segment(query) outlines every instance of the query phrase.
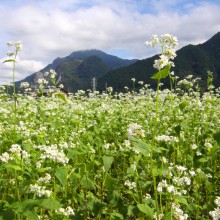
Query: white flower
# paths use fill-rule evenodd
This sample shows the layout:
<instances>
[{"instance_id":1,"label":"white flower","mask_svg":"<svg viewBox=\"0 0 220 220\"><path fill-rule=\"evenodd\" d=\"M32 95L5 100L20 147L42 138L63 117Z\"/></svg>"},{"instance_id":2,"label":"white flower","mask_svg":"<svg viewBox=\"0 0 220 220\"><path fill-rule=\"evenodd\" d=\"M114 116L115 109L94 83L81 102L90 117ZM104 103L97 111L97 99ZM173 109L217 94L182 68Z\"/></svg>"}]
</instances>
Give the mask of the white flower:
<instances>
[{"instance_id":1,"label":"white flower","mask_svg":"<svg viewBox=\"0 0 220 220\"><path fill-rule=\"evenodd\" d=\"M151 199L151 195L147 193L146 192L145 199Z\"/></svg>"},{"instance_id":2,"label":"white flower","mask_svg":"<svg viewBox=\"0 0 220 220\"><path fill-rule=\"evenodd\" d=\"M195 150L196 149L199 147L195 144L192 144L191 147L191 149Z\"/></svg>"},{"instance_id":3,"label":"white flower","mask_svg":"<svg viewBox=\"0 0 220 220\"><path fill-rule=\"evenodd\" d=\"M137 124L138 123L131 123L129 126L127 132L128 130L128 138L135 137L145 137L145 132L142 128L142 126Z\"/></svg>"},{"instance_id":4,"label":"white flower","mask_svg":"<svg viewBox=\"0 0 220 220\"><path fill-rule=\"evenodd\" d=\"M45 177L41 177L36 181L38 182L49 183L51 179L51 175L47 173L46 173Z\"/></svg>"},{"instance_id":5,"label":"white flower","mask_svg":"<svg viewBox=\"0 0 220 220\"><path fill-rule=\"evenodd\" d=\"M210 211L209 214L213 219L214 220L219 220L220 218L220 211L219 207L218 207L213 210L215 211Z\"/></svg>"},{"instance_id":6,"label":"white flower","mask_svg":"<svg viewBox=\"0 0 220 220\"><path fill-rule=\"evenodd\" d=\"M162 54L161 56L160 54L160 59L154 61L154 63L153 67L159 70L168 65L169 61L168 57Z\"/></svg>"},{"instance_id":7,"label":"white flower","mask_svg":"<svg viewBox=\"0 0 220 220\"><path fill-rule=\"evenodd\" d=\"M0 159L1 161L6 163L10 160L12 160L11 156L6 152L4 152L0 157Z\"/></svg>"},{"instance_id":8,"label":"white flower","mask_svg":"<svg viewBox=\"0 0 220 220\"><path fill-rule=\"evenodd\" d=\"M20 84L20 88L24 88L24 89L29 87L29 83L27 82L23 82Z\"/></svg>"},{"instance_id":9,"label":"white flower","mask_svg":"<svg viewBox=\"0 0 220 220\"><path fill-rule=\"evenodd\" d=\"M211 143L205 143L204 145L208 150L212 148L213 147Z\"/></svg>"},{"instance_id":10,"label":"white flower","mask_svg":"<svg viewBox=\"0 0 220 220\"><path fill-rule=\"evenodd\" d=\"M57 214L66 216L75 215L74 211L73 210L69 205L66 209L62 208L61 208L57 210L56 211Z\"/></svg>"},{"instance_id":11,"label":"white flower","mask_svg":"<svg viewBox=\"0 0 220 220\"><path fill-rule=\"evenodd\" d=\"M45 186L40 186L36 184L32 185L31 183L30 187L30 191L36 194L40 197L44 196L49 197L50 197L50 196L52 193L52 191L48 190L47 191Z\"/></svg>"},{"instance_id":12,"label":"white flower","mask_svg":"<svg viewBox=\"0 0 220 220\"><path fill-rule=\"evenodd\" d=\"M132 190L136 189L136 183L135 182L131 182L128 180L126 180L124 184L126 187L127 185L129 189Z\"/></svg>"},{"instance_id":13,"label":"white flower","mask_svg":"<svg viewBox=\"0 0 220 220\"><path fill-rule=\"evenodd\" d=\"M220 207L220 197L216 196L218 197L214 200L214 202L218 207Z\"/></svg>"},{"instance_id":14,"label":"white flower","mask_svg":"<svg viewBox=\"0 0 220 220\"><path fill-rule=\"evenodd\" d=\"M175 191L175 187L173 185L169 185L168 187L167 185L167 191L170 193Z\"/></svg>"}]
</instances>

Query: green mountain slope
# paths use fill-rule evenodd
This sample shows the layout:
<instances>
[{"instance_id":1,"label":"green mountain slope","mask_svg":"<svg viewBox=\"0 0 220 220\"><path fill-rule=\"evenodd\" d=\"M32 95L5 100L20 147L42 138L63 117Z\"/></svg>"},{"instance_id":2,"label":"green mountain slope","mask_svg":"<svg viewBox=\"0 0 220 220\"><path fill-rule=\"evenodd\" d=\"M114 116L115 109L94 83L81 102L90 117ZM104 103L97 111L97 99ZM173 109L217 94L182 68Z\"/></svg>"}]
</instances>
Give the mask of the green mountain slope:
<instances>
[{"instance_id":1,"label":"green mountain slope","mask_svg":"<svg viewBox=\"0 0 220 220\"><path fill-rule=\"evenodd\" d=\"M55 59L52 63L48 65L43 69L36 73L34 73L22 80L16 83L19 86L21 82L28 82L33 88L37 88L37 83L38 79L43 77L49 81L49 78L44 76L45 72L51 69L55 70L57 73L56 80L60 79L59 82L63 84L66 90L70 92L74 92L81 89L85 90L91 88L91 81L94 76L97 79L101 77L111 70L120 67L124 67L137 61L135 60L122 59L115 56L110 55L98 50L93 50L77 51L72 53L68 56L63 58L59 58Z\"/></svg>"},{"instance_id":2,"label":"green mountain slope","mask_svg":"<svg viewBox=\"0 0 220 220\"><path fill-rule=\"evenodd\" d=\"M189 45L184 47L177 51L177 56L174 61L175 65L173 69L176 75L181 79L189 75L193 75L201 78L201 85L204 89L206 85L207 71L212 71L214 74L214 85L218 87L220 86L220 32L215 35L209 40L202 44L196 45ZM159 56L154 56L137 62L128 66L110 71L105 75L98 80L98 87L100 90L104 90L106 85L113 87L117 91L123 91L125 85L132 88L131 78L135 78L136 82L139 81L143 81L146 83L151 85L151 89L156 87L156 81L149 78L157 71L153 67L154 60ZM164 81L163 79L164 87L169 87L169 82L166 78Z\"/></svg>"},{"instance_id":3,"label":"green mountain slope","mask_svg":"<svg viewBox=\"0 0 220 220\"><path fill-rule=\"evenodd\" d=\"M37 73L32 74L21 81L17 82L18 87L21 82L27 81L34 87L36 87L38 79L44 77L44 72L54 69L57 73L57 79L60 78L60 83L64 84L65 89L70 92L74 92L81 89L86 90L91 88L91 81L94 76L97 81L97 89L101 91L106 90L106 87L113 87L115 91L124 91L125 86L131 88L133 87L132 78L136 78L136 83L135 87L138 88L138 81L142 81L147 84L150 84L151 88L155 89L157 82L150 77L157 71L153 67L154 60L157 59L158 55L141 60L129 60L123 59L110 55L98 50L86 50L82 51L77 51L72 53L68 56L63 58L58 58ZM203 44L186 46L177 51L177 56L174 61L175 67L173 68L175 75L182 79L188 75L193 75L202 79L201 84L203 91L206 89L207 71L212 71L214 76L214 85L219 88L220 84L220 31ZM164 88L169 88L169 79L162 80L164 84Z\"/></svg>"}]
</instances>

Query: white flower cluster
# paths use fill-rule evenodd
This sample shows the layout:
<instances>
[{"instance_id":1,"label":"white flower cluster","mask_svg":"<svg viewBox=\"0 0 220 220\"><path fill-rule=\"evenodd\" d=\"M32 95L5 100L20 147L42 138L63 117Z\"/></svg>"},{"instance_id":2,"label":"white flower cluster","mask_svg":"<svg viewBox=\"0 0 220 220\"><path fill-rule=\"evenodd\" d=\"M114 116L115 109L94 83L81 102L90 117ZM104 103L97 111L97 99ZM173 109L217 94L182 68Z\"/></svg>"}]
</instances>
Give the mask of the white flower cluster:
<instances>
[{"instance_id":1,"label":"white flower cluster","mask_svg":"<svg viewBox=\"0 0 220 220\"><path fill-rule=\"evenodd\" d=\"M73 210L69 205L67 208L61 208L57 210L56 211L57 214L66 216L75 215L75 214Z\"/></svg>"},{"instance_id":2,"label":"white flower cluster","mask_svg":"<svg viewBox=\"0 0 220 220\"><path fill-rule=\"evenodd\" d=\"M191 185L191 179L189 177L185 176L181 177L174 177L173 180L174 183L179 186L187 185Z\"/></svg>"},{"instance_id":3,"label":"white flower cluster","mask_svg":"<svg viewBox=\"0 0 220 220\"><path fill-rule=\"evenodd\" d=\"M128 138L130 139L132 137L145 137L145 132L142 128L142 126L136 123L133 123L129 124L127 131L128 131Z\"/></svg>"},{"instance_id":4,"label":"white flower cluster","mask_svg":"<svg viewBox=\"0 0 220 220\"><path fill-rule=\"evenodd\" d=\"M69 159L68 159L63 151L63 150L58 149L57 145L52 145L50 146L34 146L34 148L41 150L43 152L40 157L40 159L49 159L55 162L60 163L64 165L66 165L68 163Z\"/></svg>"},{"instance_id":5,"label":"white flower cluster","mask_svg":"<svg viewBox=\"0 0 220 220\"><path fill-rule=\"evenodd\" d=\"M128 180L126 180L124 184L126 186L128 186L129 190L135 190L136 188L136 182L131 182Z\"/></svg>"},{"instance_id":6,"label":"white flower cluster","mask_svg":"<svg viewBox=\"0 0 220 220\"><path fill-rule=\"evenodd\" d=\"M27 82L23 82L20 84L20 88L24 88L25 89L29 87L29 83Z\"/></svg>"},{"instance_id":7,"label":"white flower cluster","mask_svg":"<svg viewBox=\"0 0 220 220\"><path fill-rule=\"evenodd\" d=\"M180 142L179 141L179 139L177 137L173 136L163 135L159 135L161 136L156 136L155 139L157 142L167 142L171 144L176 143Z\"/></svg>"},{"instance_id":8,"label":"white flower cluster","mask_svg":"<svg viewBox=\"0 0 220 220\"><path fill-rule=\"evenodd\" d=\"M48 183L49 183L51 179L51 175L47 173L46 173L45 177L40 177L37 181L37 182Z\"/></svg>"},{"instance_id":9,"label":"white flower cluster","mask_svg":"<svg viewBox=\"0 0 220 220\"><path fill-rule=\"evenodd\" d=\"M215 211L210 211L209 214L212 218L214 220L219 220L220 218L220 198L218 195L217 197L214 201L214 202L217 206L218 207L213 210Z\"/></svg>"},{"instance_id":10,"label":"white flower cluster","mask_svg":"<svg viewBox=\"0 0 220 220\"><path fill-rule=\"evenodd\" d=\"M4 152L0 157L0 159L1 161L6 163L11 160L11 161L15 159L23 159L21 158L25 159L29 157L28 151L27 153L26 151L21 149L21 146L17 144L13 144L9 150L10 153Z\"/></svg>"},{"instance_id":11,"label":"white flower cluster","mask_svg":"<svg viewBox=\"0 0 220 220\"><path fill-rule=\"evenodd\" d=\"M52 193L52 191L48 190L47 191L45 186L40 186L36 184L33 185L32 183L30 186L30 191L34 193L40 197L44 196L49 197L50 197L50 196Z\"/></svg>"},{"instance_id":12,"label":"white flower cluster","mask_svg":"<svg viewBox=\"0 0 220 220\"><path fill-rule=\"evenodd\" d=\"M153 35L150 41L145 42L146 45L148 46L155 47L156 45L160 45L162 48L162 54L160 55L160 59L156 60L155 61L153 67L159 70L160 70L169 64L170 66L174 66L173 62L169 60L173 60L176 56L175 49L178 45L178 42L176 37L169 34L165 34L161 35L161 39L159 39L157 35Z\"/></svg>"},{"instance_id":13,"label":"white flower cluster","mask_svg":"<svg viewBox=\"0 0 220 220\"><path fill-rule=\"evenodd\" d=\"M175 203L172 203L172 207L174 210L174 219L177 220L187 220L188 219L188 215L183 213L182 209L180 209L180 205Z\"/></svg>"},{"instance_id":14,"label":"white flower cluster","mask_svg":"<svg viewBox=\"0 0 220 220\"><path fill-rule=\"evenodd\" d=\"M42 85L45 84L47 85L48 83L48 81L43 78L39 78L41 79L38 79L38 84Z\"/></svg>"},{"instance_id":15,"label":"white flower cluster","mask_svg":"<svg viewBox=\"0 0 220 220\"><path fill-rule=\"evenodd\" d=\"M6 45L10 46L8 47L15 46L16 50L17 51L21 51L21 50L23 47L22 41L12 42L14 41L10 41L6 43L8 44Z\"/></svg>"}]
</instances>

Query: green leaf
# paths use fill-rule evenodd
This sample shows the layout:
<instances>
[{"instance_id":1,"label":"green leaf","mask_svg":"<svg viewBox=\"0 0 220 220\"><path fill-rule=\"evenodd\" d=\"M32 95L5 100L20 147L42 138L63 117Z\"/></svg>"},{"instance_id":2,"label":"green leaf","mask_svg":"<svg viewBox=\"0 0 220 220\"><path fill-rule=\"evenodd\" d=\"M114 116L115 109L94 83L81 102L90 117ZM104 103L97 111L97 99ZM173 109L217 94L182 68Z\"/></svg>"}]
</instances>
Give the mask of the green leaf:
<instances>
[{"instance_id":1,"label":"green leaf","mask_svg":"<svg viewBox=\"0 0 220 220\"><path fill-rule=\"evenodd\" d=\"M54 86L56 83L56 79L55 78L51 78L51 82L53 83Z\"/></svg>"},{"instance_id":2,"label":"green leaf","mask_svg":"<svg viewBox=\"0 0 220 220\"><path fill-rule=\"evenodd\" d=\"M152 79L156 79L159 80L163 78L166 78L170 73L170 64L168 64L168 65L164 67L164 68L160 70L151 77Z\"/></svg>"},{"instance_id":3,"label":"green leaf","mask_svg":"<svg viewBox=\"0 0 220 220\"><path fill-rule=\"evenodd\" d=\"M25 210L27 211L23 212L23 214L26 218L27 216L27 219L35 220L39 220L39 218L37 214L34 210Z\"/></svg>"},{"instance_id":4,"label":"green leaf","mask_svg":"<svg viewBox=\"0 0 220 220\"><path fill-rule=\"evenodd\" d=\"M110 220L124 220L124 218L122 214L114 212L115 213L111 213L110 218Z\"/></svg>"},{"instance_id":5,"label":"green leaf","mask_svg":"<svg viewBox=\"0 0 220 220\"><path fill-rule=\"evenodd\" d=\"M197 160L199 161L197 162L204 163L208 161L206 158L201 158Z\"/></svg>"},{"instance_id":6,"label":"green leaf","mask_svg":"<svg viewBox=\"0 0 220 220\"><path fill-rule=\"evenodd\" d=\"M105 170L106 174L108 172L111 167L112 164L114 160L114 157L110 156L103 155L105 156L102 157Z\"/></svg>"},{"instance_id":7,"label":"green leaf","mask_svg":"<svg viewBox=\"0 0 220 220\"><path fill-rule=\"evenodd\" d=\"M65 94L61 93L53 93L55 94L53 95L61 100L62 100L66 102L67 100Z\"/></svg>"},{"instance_id":8,"label":"green leaf","mask_svg":"<svg viewBox=\"0 0 220 220\"><path fill-rule=\"evenodd\" d=\"M59 202L51 198L46 198L48 199L43 199L40 204L41 206L47 209L54 210L61 208L62 206Z\"/></svg>"},{"instance_id":9,"label":"green leaf","mask_svg":"<svg viewBox=\"0 0 220 220\"><path fill-rule=\"evenodd\" d=\"M117 179L113 178L109 175L107 174L105 182L105 187L107 190L111 190L115 188L117 184Z\"/></svg>"},{"instance_id":10,"label":"green leaf","mask_svg":"<svg viewBox=\"0 0 220 220\"><path fill-rule=\"evenodd\" d=\"M6 169L7 168L13 169L19 171L21 171L22 170L20 166L11 164L6 164L4 165Z\"/></svg>"},{"instance_id":11,"label":"green leaf","mask_svg":"<svg viewBox=\"0 0 220 220\"><path fill-rule=\"evenodd\" d=\"M188 207L188 203L186 199L184 198L186 197L180 196L175 196L174 199L175 202L187 205Z\"/></svg>"},{"instance_id":12,"label":"green leaf","mask_svg":"<svg viewBox=\"0 0 220 220\"><path fill-rule=\"evenodd\" d=\"M145 156L149 155L149 154L152 150L152 145L148 144L147 144L141 140L133 137L132 136L131 140L133 143L135 148L144 155L147 155Z\"/></svg>"},{"instance_id":13,"label":"green leaf","mask_svg":"<svg viewBox=\"0 0 220 220\"><path fill-rule=\"evenodd\" d=\"M3 63L12 62L16 63L17 61L13 59L9 59L4 61L3 62Z\"/></svg>"},{"instance_id":14,"label":"green leaf","mask_svg":"<svg viewBox=\"0 0 220 220\"><path fill-rule=\"evenodd\" d=\"M182 112L186 106L187 107L189 105L189 101L185 100L183 101L179 104L179 107Z\"/></svg>"},{"instance_id":15,"label":"green leaf","mask_svg":"<svg viewBox=\"0 0 220 220\"><path fill-rule=\"evenodd\" d=\"M63 187L65 186L67 182L67 178L68 172L66 168L67 167L60 167L55 173L55 175L59 181L61 183Z\"/></svg>"},{"instance_id":16,"label":"green leaf","mask_svg":"<svg viewBox=\"0 0 220 220\"><path fill-rule=\"evenodd\" d=\"M137 206L140 211L146 214L149 218L149 219L153 219L154 211L154 209L150 207L146 204L138 204Z\"/></svg>"},{"instance_id":17,"label":"green leaf","mask_svg":"<svg viewBox=\"0 0 220 220\"><path fill-rule=\"evenodd\" d=\"M92 180L85 175L84 175L81 180L80 182L82 187L83 188L88 189L92 190L90 189L95 189L95 186Z\"/></svg>"}]
</instances>

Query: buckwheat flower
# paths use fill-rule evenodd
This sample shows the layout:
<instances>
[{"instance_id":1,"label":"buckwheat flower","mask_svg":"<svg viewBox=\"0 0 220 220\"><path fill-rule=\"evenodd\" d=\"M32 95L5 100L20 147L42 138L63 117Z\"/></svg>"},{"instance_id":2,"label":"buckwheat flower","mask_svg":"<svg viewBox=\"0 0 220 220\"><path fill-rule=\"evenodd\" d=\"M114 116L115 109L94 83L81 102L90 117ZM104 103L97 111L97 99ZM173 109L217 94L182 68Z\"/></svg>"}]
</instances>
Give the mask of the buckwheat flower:
<instances>
[{"instance_id":1,"label":"buckwheat flower","mask_svg":"<svg viewBox=\"0 0 220 220\"><path fill-rule=\"evenodd\" d=\"M130 124L129 124L128 128L127 132L128 130L128 138L135 137L145 137L145 132L142 128L142 126L137 124L138 123L132 123Z\"/></svg>"},{"instance_id":2,"label":"buckwheat flower","mask_svg":"<svg viewBox=\"0 0 220 220\"><path fill-rule=\"evenodd\" d=\"M135 82L135 78L132 78L131 81Z\"/></svg>"},{"instance_id":3,"label":"buckwheat flower","mask_svg":"<svg viewBox=\"0 0 220 220\"><path fill-rule=\"evenodd\" d=\"M13 41L9 41L8 43L7 41L7 44L9 47L14 45L14 42Z\"/></svg>"},{"instance_id":4,"label":"buckwheat flower","mask_svg":"<svg viewBox=\"0 0 220 220\"><path fill-rule=\"evenodd\" d=\"M104 145L104 149L106 149L106 150L110 148L110 144L108 143Z\"/></svg>"},{"instance_id":5,"label":"buckwheat flower","mask_svg":"<svg viewBox=\"0 0 220 220\"><path fill-rule=\"evenodd\" d=\"M128 180L126 180L124 184L126 187L127 185L129 189L132 190L136 189L136 183L135 182L131 182Z\"/></svg>"},{"instance_id":6,"label":"buckwheat flower","mask_svg":"<svg viewBox=\"0 0 220 220\"><path fill-rule=\"evenodd\" d=\"M7 54L8 57L10 57L14 56L15 53L11 51L8 51Z\"/></svg>"},{"instance_id":7,"label":"buckwheat flower","mask_svg":"<svg viewBox=\"0 0 220 220\"><path fill-rule=\"evenodd\" d=\"M144 82L143 81L139 81L138 84L143 85Z\"/></svg>"},{"instance_id":8,"label":"buckwheat flower","mask_svg":"<svg viewBox=\"0 0 220 220\"><path fill-rule=\"evenodd\" d=\"M51 175L47 173L46 173L45 177L41 177L36 181L38 182L49 183L51 179Z\"/></svg>"},{"instance_id":9,"label":"buckwheat flower","mask_svg":"<svg viewBox=\"0 0 220 220\"><path fill-rule=\"evenodd\" d=\"M69 205L66 209L62 208L61 208L57 210L56 211L57 214L67 216L75 215L75 213L71 207Z\"/></svg>"},{"instance_id":10,"label":"buckwheat flower","mask_svg":"<svg viewBox=\"0 0 220 220\"><path fill-rule=\"evenodd\" d=\"M124 143L125 147L130 148L131 146L131 142L128 140L124 140L123 145Z\"/></svg>"},{"instance_id":11,"label":"buckwheat flower","mask_svg":"<svg viewBox=\"0 0 220 220\"><path fill-rule=\"evenodd\" d=\"M17 51L20 51L23 47L22 41L17 41L16 43L15 41L15 46Z\"/></svg>"},{"instance_id":12,"label":"buckwheat flower","mask_svg":"<svg viewBox=\"0 0 220 220\"><path fill-rule=\"evenodd\" d=\"M219 207L220 207L220 197L218 195L217 197L214 201L215 204Z\"/></svg>"},{"instance_id":13,"label":"buckwheat flower","mask_svg":"<svg viewBox=\"0 0 220 220\"><path fill-rule=\"evenodd\" d=\"M30 186L30 191L34 193L40 197L44 196L49 197L50 197L50 196L52 193L52 191L48 190L47 191L45 186L40 186L36 184L33 185L32 183Z\"/></svg>"},{"instance_id":14,"label":"buckwheat flower","mask_svg":"<svg viewBox=\"0 0 220 220\"><path fill-rule=\"evenodd\" d=\"M166 188L169 193L174 192L175 191L175 187L172 185L168 185L167 188Z\"/></svg>"},{"instance_id":15,"label":"buckwheat flower","mask_svg":"<svg viewBox=\"0 0 220 220\"><path fill-rule=\"evenodd\" d=\"M164 67L168 65L169 61L168 57L162 54L161 56L160 54L160 59L156 59L154 62L153 67L159 70L160 70Z\"/></svg>"},{"instance_id":16,"label":"buckwheat flower","mask_svg":"<svg viewBox=\"0 0 220 220\"><path fill-rule=\"evenodd\" d=\"M212 218L214 220L219 220L220 218L220 208L218 207L213 210L215 211L210 211L209 214Z\"/></svg>"},{"instance_id":17,"label":"buckwheat flower","mask_svg":"<svg viewBox=\"0 0 220 220\"><path fill-rule=\"evenodd\" d=\"M209 172L208 174L206 174L207 179L208 178L212 178L212 176Z\"/></svg>"},{"instance_id":18,"label":"buckwheat flower","mask_svg":"<svg viewBox=\"0 0 220 220\"><path fill-rule=\"evenodd\" d=\"M191 176L195 176L196 174L197 173L193 170L190 170L189 172Z\"/></svg>"},{"instance_id":19,"label":"buckwheat flower","mask_svg":"<svg viewBox=\"0 0 220 220\"><path fill-rule=\"evenodd\" d=\"M165 165L166 164L168 163L168 159L164 157L162 157L162 161Z\"/></svg>"},{"instance_id":20,"label":"buckwheat flower","mask_svg":"<svg viewBox=\"0 0 220 220\"><path fill-rule=\"evenodd\" d=\"M188 170L187 169L186 167L176 165L177 170L181 172L184 171Z\"/></svg>"},{"instance_id":21,"label":"buckwheat flower","mask_svg":"<svg viewBox=\"0 0 220 220\"><path fill-rule=\"evenodd\" d=\"M157 213L154 213L153 218L157 220L163 220L164 216L164 214L160 213L162 214L157 215Z\"/></svg>"},{"instance_id":22,"label":"buckwheat flower","mask_svg":"<svg viewBox=\"0 0 220 220\"><path fill-rule=\"evenodd\" d=\"M41 159L51 159L52 161L66 165L67 164L69 160L66 156L62 150L58 150L56 145L50 145L52 146L47 146L43 148L43 152L44 151L40 158Z\"/></svg>"},{"instance_id":23,"label":"buckwheat flower","mask_svg":"<svg viewBox=\"0 0 220 220\"><path fill-rule=\"evenodd\" d=\"M153 37L149 40L151 41L146 41L145 44L147 46L155 47L156 45L160 43L160 41L157 35L155 34L151 36Z\"/></svg>"},{"instance_id":24,"label":"buckwheat flower","mask_svg":"<svg viewBox=\"0 0 220 220\"><path fill-rule=\"evenodd\" d=\"M107 90L110 94L111 93L113 92L113 88L112 87L108 87Z\"/></svg>"},{"instance_id":25,"label":"buckwheat flower","mask_svg":"<svg viewBox=\"0 0 220 220\"><path fill-rule=\"evenodd\" d=\"M64 86L65 85L61 84L60 83L59 88L63 89L61 88L64 88Z\"/></svg>"},{"instance_id":26,"label":"buckwheat flower","mask_svg":"<svg viewBox=\"0 0 220 220\"><path fill-rule=\"evenodd\" d=\"M9 182L11 185L15 185L15 179L10 179Z\"/></svg>"},{"instance_id":27,"label":"buckwheat flower","mask_svg":"<svg viewBox=\"0 0 220 220\"><path fill-rule=\"evenodd\" d=\"M54 71L56 70L50 69L49 73L52 75L56 76L58 74Z\"/></svg>"},{"instance_id":28,"label":"buckwheat flower","mask_svg":"<svg viewBox=\"0 0 220 220\"><path fill-rule=\"evenodd\" d=\"M175 52L176 51L170 48L169 48L163 53L169 58L167 59L172 59L172 60L177 56Z\"/></svg>"},{"instance_id":29,"label":"buckwheat flower","mask_svg":"<svg viewBox=\"0 0 220 220\"><path fill-rule=\"evenodd\" d=\"M197 156L201 156L203 154L199 151L197 151L196 154Z\"/></svg>"},{"instance_id":30,"label":"buckwheat flower","mask_svg":"<svg viewBox=\"0 0 220 220\"><path fill-rule=\"evenodd\" d=\"M207 143L204 144L205 147L209 150L213 147L212 144L207 142Z\"/></svg>"},{"instance_id":31,"label":"buckwheat flower","mask_svg":"<svg viewBox=\"0 0 220 220\"><path fill-rule=\"evenodd\" d=\"M7 163L8 161L14 159L6 152L5 152L0 156L0 160L3 162Z\"/></svg>"},{"instance_id":32,"label":"buckwheat flower","mask_svg":"<svg viewBox=\"0 0 220 220\"><path fill-rule=\"evenodd\" d=\"M21 149L20 145L16 144L13 144L9 150L10 152L15 153L20 153L22 149Z\"/></svg>"},{"instance_id":33,"label":"buckwheat flower","mask_svg":"<svg viewBox=\"0 0 220 220\"><path fill-rule=\"evenodd\" d=\"M38 161L36 164L36 168L41 168L42 164L42 161Z\"/></svg>"},{"instance_id":34,"label":"buckwheat flower","mask_svg":"<svg viewBox=\"0 0 220 220\"><path fill-rule=\"evenodd\" d=\"M157 188L157 190L158 192L162 192L164 187L165 189L168 185L166 182L166 180L162 180L162 182L159 182Z\"/></svg>"},{"instance_id":35,"label":"buckwheat flower","mask_svg":"<svg viewBox=\"0 0 220 220\"><path fill-rule=\"evenodd\" d=\"M20 88L24 88L25 89L29 87L29 83L27 82L23 82L20 84Z\"/></svg>"},{"instance_id":36,"label":"buckwheat flower","mask_svg":"<svg viewBox=\"0 0 220 220\"><path fill-rule=\"evenodd\" d=\"M145 195L145 199L151 199L151 195L147 193Z\"/></svg>"},{"instance_id":37,"label":"buckwheat flower","mask_svg":"<svg viewBox=\"0 0 220 220\"><path fill-rule=\"evenodd\" d=\"M136 163L132 164L131 163L131 168L135 171L137 167Z\"/></svg>"},{"instance_id":38,"label":"buckwheat flower","mask_svg":"<svg viewBox=\"0 0 220 220\"><path fill-rule=\"evenodd\" d=\"M199 147L195 144L192 144L191 147L192 150L194 150L198 148Z\"/></svg>"}]
</instances>

